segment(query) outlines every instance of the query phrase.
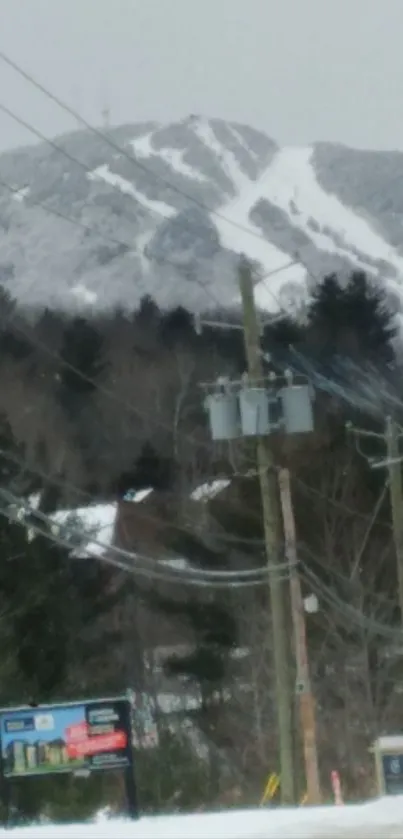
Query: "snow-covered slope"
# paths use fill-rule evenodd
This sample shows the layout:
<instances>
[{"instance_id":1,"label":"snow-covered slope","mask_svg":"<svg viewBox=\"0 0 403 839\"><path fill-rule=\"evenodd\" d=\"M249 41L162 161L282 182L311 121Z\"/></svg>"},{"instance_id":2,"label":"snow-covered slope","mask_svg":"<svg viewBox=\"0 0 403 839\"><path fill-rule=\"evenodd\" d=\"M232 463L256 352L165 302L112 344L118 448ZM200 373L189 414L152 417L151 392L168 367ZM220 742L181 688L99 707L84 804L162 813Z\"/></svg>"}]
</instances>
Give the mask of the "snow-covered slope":
<instances>
[{"instance_id":1,"label":"snow-covered slope","mask_svg":"<svg viewBox=\"0 0 403 839\"><path fill-rule=\"evenodd\" d=\"M165 308L181 304L194 311L230 304L238 299L235 274L238 254L244 253L255 262L257 276L267 276L256 288L259 305L272 310L306 294L306 286L325 273L356 268L372 273L399 302L403 293L403 153L360 152L329 144L281 148L267 135L241 124L193 116L171 125L148 123L111 128L106 139L85 130L56 139L57 148L46 143L0 155L0 282L23 303L89 310L116 306L135 307L147 293Z\"/></svg>"}]
</instances>

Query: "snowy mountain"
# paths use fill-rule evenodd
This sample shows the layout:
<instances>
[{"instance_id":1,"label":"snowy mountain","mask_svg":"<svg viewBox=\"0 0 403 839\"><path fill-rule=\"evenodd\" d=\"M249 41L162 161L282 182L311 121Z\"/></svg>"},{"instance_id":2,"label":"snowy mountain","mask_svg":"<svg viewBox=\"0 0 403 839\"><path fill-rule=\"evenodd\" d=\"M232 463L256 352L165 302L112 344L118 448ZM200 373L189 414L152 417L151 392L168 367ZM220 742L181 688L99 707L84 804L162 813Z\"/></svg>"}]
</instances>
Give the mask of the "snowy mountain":
<instances>
[{"instance_id":1,"label":"snowy mountain","mask_svg":"<svg viewBox=\"0 0 403 839\"><path fill-rule=\"evenodd\" d=\"M181 304L194 312L238 301L235 271L237 256L241 251L255 261L259 275L277 272L256 286L258 304L273 311L306 295L307 286L325 273L361 268L381 280L396 308L403 299L403 153L359 151L332 144L280 148L273 139L250 127L236 123L193 116L174 124L144 123L109 129L106 135L81 130L46 143L0 154L0 282L20 301L28 305L62 307L68 310L134 308L145 294L151 295L162 308Z\"/></svg>"}]
</instances>

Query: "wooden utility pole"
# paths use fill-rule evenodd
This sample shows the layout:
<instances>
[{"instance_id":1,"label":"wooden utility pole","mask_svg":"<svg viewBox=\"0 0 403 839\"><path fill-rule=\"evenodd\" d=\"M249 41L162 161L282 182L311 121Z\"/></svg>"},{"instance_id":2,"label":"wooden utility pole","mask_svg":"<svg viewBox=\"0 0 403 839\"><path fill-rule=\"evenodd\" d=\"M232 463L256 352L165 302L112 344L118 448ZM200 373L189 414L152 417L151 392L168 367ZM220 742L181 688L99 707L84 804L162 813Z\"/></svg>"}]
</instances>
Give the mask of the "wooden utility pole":
<instances>
[{"instance_id":1,"label":"wooden utility pole","mask_svg":"<svg viewBox=\"0 0 403 839\"><path fill-rule=\"evenodd\" d=\"M393 534L396 554L399 600L402 625L403 623L403 493L401 468L402 468L398 442L399 436L399 431L395 421L391 417L387 417L385 434L387 450L387 465L389 476L389 486L392 518Z\"/></svg>"},{"instance_id":2,"label":"wooden utility pole","mask_svg":"<svg viewBox=\"0 0 403 839\"><path fill-rule=\"evenodd\" d=\"M284 527L286 553L289 564L291 603L295 644L296 672L296 688L299 704L301 727L304 755L307 790L307 804L314 805L321 804L321 797L316 734L315 705L310 679L304 606L297 564L296 534L291 495L290 477L288 469L281 469L279 475L279 485Z\"/></svg>"},{"instance_id":3,"label":"wooden utility pole","mask_svg":"<svg viewBox=\"0 0 403 839\"><path fill-rule=\"evenodd\" d=\"M257 436L257 458L263 513L264 534L269 578L272 624L279 739L281 796L283 804L291 804L295 802L294 783L292 722L292 701L290 687L289 652L284 589L277 568L282 552L283 533L282 535L281 513L276 476L273 467L273 459L269 439L264 436ZM263 378L259 329L255 305L251 270L247 261L242 258L240 266L240 288L243 308L244 338L250 383L259 386Z\"/></svg>"}]
</instances>

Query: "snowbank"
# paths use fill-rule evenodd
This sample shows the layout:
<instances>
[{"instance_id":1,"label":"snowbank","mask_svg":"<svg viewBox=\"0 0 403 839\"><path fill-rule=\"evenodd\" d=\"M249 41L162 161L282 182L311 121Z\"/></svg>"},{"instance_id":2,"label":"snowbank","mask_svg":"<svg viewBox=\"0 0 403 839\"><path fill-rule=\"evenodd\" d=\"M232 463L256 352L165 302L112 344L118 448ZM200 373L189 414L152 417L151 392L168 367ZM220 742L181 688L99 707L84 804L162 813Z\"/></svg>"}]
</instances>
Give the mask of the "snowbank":
<instances>
[{"instance_id":1,"label":"snowbank","mask_svg":"<svg viewBox=\"0 0 403 839\"><path fill-rule=\"evenodd\" d=\"M116 839L279 839L334 839L355 839L359 837L366 839L403 839L403 797L399 796L356 806L318 808L314 809L302 808L292 810L272 811L268 809L223 812L215 814L145 818L136 823L131 823L121 820L103 821L93 825L48 826L9 830L0 829L0 839L7 836L11 839L84 839L108 839L112 836Z\"/></svg>"}]
</instances>

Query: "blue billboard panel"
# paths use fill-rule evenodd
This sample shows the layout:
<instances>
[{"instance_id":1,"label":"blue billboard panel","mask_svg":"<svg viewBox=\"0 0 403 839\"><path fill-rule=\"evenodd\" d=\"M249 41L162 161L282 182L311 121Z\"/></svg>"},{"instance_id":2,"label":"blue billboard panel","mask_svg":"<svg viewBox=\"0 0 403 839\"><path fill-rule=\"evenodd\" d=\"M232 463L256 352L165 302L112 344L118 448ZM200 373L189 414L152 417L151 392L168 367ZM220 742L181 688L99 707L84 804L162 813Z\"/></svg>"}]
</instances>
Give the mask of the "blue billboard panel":
<instances>
[{"instance_id":1,"label":"blue billboard panel","mask_svg":"<svg viewBox=\"0 0 403 839\"><path fill-rule=\"evenodd\" d=\"M43 706L36 708L0 709L0 738L3 776L7 778L68 772L116 769L132 766L131 706L128 698L119 698L108 700L93 700L76 703Z\"/></svg>"}]
</instances>

